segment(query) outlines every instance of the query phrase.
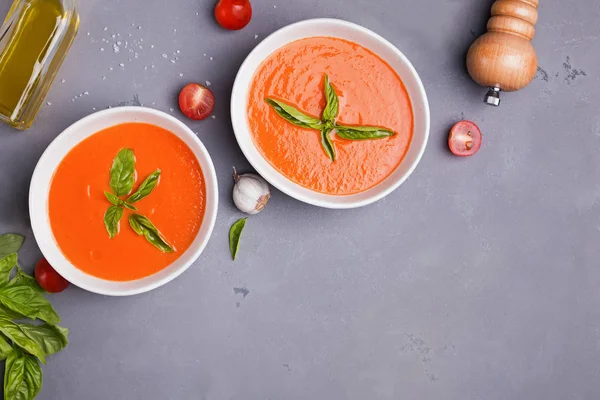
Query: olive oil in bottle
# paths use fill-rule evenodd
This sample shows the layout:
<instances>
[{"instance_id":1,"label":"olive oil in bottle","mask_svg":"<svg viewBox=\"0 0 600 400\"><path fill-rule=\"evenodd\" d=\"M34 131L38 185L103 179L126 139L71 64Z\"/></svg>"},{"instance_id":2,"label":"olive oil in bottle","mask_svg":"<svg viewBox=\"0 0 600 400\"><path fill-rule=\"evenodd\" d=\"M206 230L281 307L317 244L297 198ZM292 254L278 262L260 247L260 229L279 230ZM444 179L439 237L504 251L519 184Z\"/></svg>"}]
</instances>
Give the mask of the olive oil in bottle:
<instances>
[{"instance_id":1,"label":"olive oil in bottle","mask_svg":"<svg viewBox=\"0 0 600 400\"><path fill-rule=\"evenodd\" d=\"M30 127L76 34L79 23L76 0L15 0L0 30L0 120L18 129L26 129Z\"/></svg>"}]
</instances>

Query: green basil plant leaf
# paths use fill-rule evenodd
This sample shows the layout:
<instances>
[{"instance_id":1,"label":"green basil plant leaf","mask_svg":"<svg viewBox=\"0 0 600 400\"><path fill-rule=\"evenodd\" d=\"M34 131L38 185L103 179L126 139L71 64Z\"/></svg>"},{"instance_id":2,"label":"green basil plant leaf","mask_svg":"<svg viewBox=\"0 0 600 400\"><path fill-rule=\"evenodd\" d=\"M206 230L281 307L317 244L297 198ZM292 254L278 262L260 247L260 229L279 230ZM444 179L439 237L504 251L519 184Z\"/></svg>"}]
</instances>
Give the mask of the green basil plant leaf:
<instances>
[{"instance_id":1,"label":"green basil plant leaf","mask_svg":"<svg viewBox=\"0 0 600 400\"><path fill-rule=\"evenodd\" d=\"M9 354L13 351L13 347L8 343L3 335L0 335L0 360L3 360L7 358Z\"/></svg>"},{"instance_id":2,"label":"green basil plant leaf","mask_svg":"<svg viewBox=\"0 0 600 400\"><path fill-rule=\"evenodd\" d=\"M144 180L135 193L132 194L127 200L128 203L134 203L144 198L149 195L156 186L158 184L161 172L162 170L158 169L155 171Z\"/></svg>"},{"instance_id":3,"label":"green basil plant leaf","mask_svg":"<svg viewBox=\"0 0 600 400\"><path fill-rule=\"evenodd\" d=\"M32 355L24 353L20 351L13 351L7 359L6 364L4 382L4 398L12 400L32 400L40 392L42 385L42 372L38 362Z\"/></svg>"},{"instance_id":4,"label":"green basil plant leaf","mask_svg":"<svg viewBox=\"0 0 600 400\"><path fill-rule=\"evenodd\" d=\"M241 234L245 226L247 218L242 218L237 221L231 226L229 234L229 243L231 255L233 260L235 260L239 249L240 243Z\"/></svg>"},{"instance_id":5,"label":"green basil plant leaf","mask_svg":"<svg viewBox=\"0 0 600 400\"><path fill-rule=\"evenodd\" d=\"M320 130L322 126L322 122L318 119L308 115L297 109L296 108L278 100L271 98L266 98L265 100L281 117L285 119L289 122L297 126L305 128L316 129Z\"/></svg>"},{"instance_id":6,"label":"green basil plant leaf","mask_svg":"<svg viewBox=\"0 0 600 400\"><path fill-rule=\"evenodd\" d=\"M5 316L0 316L0 332L10 340L17 346L38 358L41 362L45 364L45 356L44 352L40 346L26 335L20 328L18 324L12 321Z\"/></svg>"},{"instance_id":7,"label":"green basil plant leaf","mask_svg":"<svg viewBox=\"0 0 600 400\"><path fill-rule=\"evenodd\" d=\"M21 284L0 287L0 304L13 311L32 319L39 319L53 324L60 322L60 318L44 295L30 286Z\"/></svg>"},{"instance_id":8,"label":"green basil plant leaf","mask_svg":"<svg viewBox=\"0 0 600 400\"><path fill-rule=\"evenodd\" d=\"M321 131L321 142L323 147L329 158L333 161L335 161L336 157L336 153L335 148L333 142L332 142L329 134L331 131L330 129L326 129Z\"/></svg>"},{"instance_id":9,"label":"green basil plant leaf","mask_svg":"<svg viewBox=\"0 0 600 400\"><path fill-rule=\"evenodd\" d=\"M25 335L38 344L38 345L42 350L45 356L48 356L57 353L66 347L68 343L68 329L46 323L41 325L23 324L19 324L20 328Z\"/></svg>"},{"instance_id":10,"label":"green basil plant leaf","mask_svg":"<svg viewBox=\"0 0 600 400\"><path fill-rule=\"evenodd\" d=\"M107 210L104 216L104 223L107 231L111 239L115 237L118 233L119 229L119 222L123 215L123 207L114 205L111 205Z\"/></svg>"},{"instance_id":11,"label":"green basil plant leaf","mask_svg":"<svg viewBox=\"0 0 600 400\"><path fill-rule=\"evenodd\" d=\"M110 186L116 196L121 196L129 194L133 188L135 177L135 157L132 149L121 149L114 159L110 171Z\"/></svg>"},{"instance_id":12,"label":"green basil plant leaf","mask_svg":"<svg viewBox=\"0 0 600 400\"><path fill-rule=\"evenodd\" d=\"M351 126L337 125L336 128L338 136L344 139L351 140L366 140L379 139L388 137L392 136L396 133L389 129L380 127L370 126Z\"/></svg>"},{"instance_id":13,"label":"green basil plant leaf","mask_svg":"<svg viewBox=\"0 0 600 400\"><path fill-rule=\"evenodd\" d=\"M18 261L18 257L17 253L12 253L1 259L0 260L0 286L8 283L11 272L16 265Z\"/></svg>"},{"instance_id":14,"label":"green basil plant leaf","mask_svg":"<svg viewBox=\"0 0 600 400\"><path fill-rule=\"evenodd\" d=\"M323 120L327 122L333 122L338 115L339 111L339 102L338 97L334 89L329 80L328 75L325 75L324 91L326 100L326 106L323 112Z\"/></svg>"},{"instance_id":15,"label":"green basil plant leaf","mask_svg":"<svg viewBox=\"0 0 600 400\"><path fill-rule=\"evenodd\" d=\"M16 234L4 234L0 236L0 259L1 259L12 253L16 253L20 249L22 245L24 240L23 236Z\"/></svg>"},{"instance_id":16,"label":"green basil plant leaf","mask_svg":"<svg viewBox=\"0 0 600 400\"><path fill-rule=\"evenodd\" d=\"M159 231L147 217L139 214L132 214L129 218L130 227L139 235L143 235L148 242L163 252L174 252L173 248L160 233Z\"/></svg>"}]
</instances>

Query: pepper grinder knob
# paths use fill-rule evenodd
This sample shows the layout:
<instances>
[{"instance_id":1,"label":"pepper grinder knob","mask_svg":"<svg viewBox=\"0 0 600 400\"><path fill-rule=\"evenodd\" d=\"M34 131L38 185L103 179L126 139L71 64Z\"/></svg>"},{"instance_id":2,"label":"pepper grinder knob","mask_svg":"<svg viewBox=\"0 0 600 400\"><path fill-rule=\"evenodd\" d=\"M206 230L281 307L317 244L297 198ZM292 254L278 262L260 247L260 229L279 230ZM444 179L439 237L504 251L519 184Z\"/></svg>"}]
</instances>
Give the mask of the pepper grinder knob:
<instances>
[{"instance_id":1,"label":"pepper grinder knob","mask_svg":"<svg viewBox=\"0 0 600 400\"><path fill-rule=\"evenodd\" d=\"M492 6L490 18L487 25L487 32L476 40L469 49L466 62L468 71L474 81L489 89L483 101L487 104L495 106L500 105L500 91L517 91L528 85L533 79L537 71L537 56L531 42L535 34L535 25L538 19L537 8L540 0L496 0Z\"/></svg>"}]
</instances>

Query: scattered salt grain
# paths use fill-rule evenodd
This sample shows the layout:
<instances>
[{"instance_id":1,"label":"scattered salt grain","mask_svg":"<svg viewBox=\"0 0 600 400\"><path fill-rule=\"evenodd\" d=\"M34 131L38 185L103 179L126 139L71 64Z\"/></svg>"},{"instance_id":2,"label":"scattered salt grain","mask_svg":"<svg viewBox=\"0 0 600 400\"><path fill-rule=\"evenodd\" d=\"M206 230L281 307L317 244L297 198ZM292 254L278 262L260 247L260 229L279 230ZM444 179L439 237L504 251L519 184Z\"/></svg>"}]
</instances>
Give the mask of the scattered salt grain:
<instances>
[{"instance_id":1,"label":"scattered salt grain","mask_svg":"<svg viewBox=\"0 0 600 400\"><path fill-rule=\"evenodd\" d=\"M140 30L142 29L142 26L138 26L137 29Z\"/></svg>"},{"instance_id":2,"label":"scattered salt grain","mask_svg":"<svg viewBox=\"0 0 600 400\"><path fill-rule=\"evenodd\" d=\"M45 103L49 106L50 106L53 104L50 102Z\"/></svg>"},{"instance_id":3,"label":"scattered salt grain","mask_svg":"<svg viewBox=\"0 0 600 400\"><path fill-rule=\"evenodd\" d=\"M147 70L149 68L146 66L144 66L144 70Z\"/></svg>"},{"instance_id":4,"label":"scattered salt grain","mask_svg":"<svg viewBox=\"0 0 600 400\"><path fill-rule=\"evenodd\" d=\"M276 8L276 5L273 5L273 8Z\"/></svg>"},{"instance_id":5,"label":"scattered salt grain","mask_svg":"<svg viewBox=\"0 0 600 400\"><path fill-rule=\"evenodd\" d=\"M180 54L180 50L178 50L177 49L176 54Z\"/></svg>"},{"instance_id":6,"label":"scattered salt grain","mask_svg":"<svg viewBox=\"0 0 600 400\"><path fill-rule=\"evenodd\" d=\"M116 34L112 34L112 38L115 39L116 38Z\"/></svg>"},{"instance_id":7,"label":"scattered salt grain","mask_svg":"<svg viewBox=\"0 0 600 400\"><path fill-rule=\"evenodd\" d=\"M211 116L212 119L216 119L216 116L214 115Z\"/></svg>"},{"instance_id":8,"label":"scattered salt grain","mask_svg":"<svg viewBox=\"0 0 600 400\"><path fill-rule=\"evenodd\" d=\"M89 93L90 92L86 91L82 94L85 95L89 95Z\"/></svg>"},{"instance_id":9,"label":"scattered salt grain","mask_svg":"<svg viewBox=\"0 0 600 400\"><path fill-rule=\"evenodd\" d=\"M119 66L121 66L123 68L124 67L124 63L120 63Z\"/></svg>"},{"instance_id":10,"label":"scattered salt grain","mask_svg":"<svg viewBox=\"0 0 600 400\"><path fill-rule=\"evenodd\" d=\"M183 77L183 73L179 73L179 76L182 77Z\"/></svg>"},{"instance_id":11,"label":"scattered salt grain","mask_svg":"<svg viewBox=\"0 0 600 400\"><path fill-rule=\"evenodd\" d=\"M62 84L63 82L63 84L67 81L63 78L61 81Z\"/></svg>"},{"instance_id":12,"label":"scattered salt grain","mask_svg":"<svg viewBox=\"0 0 600 400\"><path fill-rule=\"evenodd\" d=\"M209 81L205 81L206 86L210 86L211 84L211 82Z\"/></svg>"},{"instance_id":13,"label":"scattered salt grain","mask_svg":"<svg viewBox=\"0 0 600 400\"><path fill-rule=\"evenodd\" d=\"M109 70L112 71L113 69L113 67L110 67Z\"/></svg>"},{"instance_id":14,"label":"scattered salt grain","mask_svg":"<svg viewBox=\"0 0 600 400\"><path fill-rule=\"evenodd\" d=\"M173 32L177 32L177 29L173 29Z\"/></svg>"},{"instance_id":15,"label":"scattered salt grain","mask_svg":"<svg viewBox=\"0 0 600 400\"><path fill-rule=\"evenodd\" d=\"M107 31L108 28L106 27L104 27L104 31Z\"/></svg>"},{"instance_id":16,"label":"scattered salt grain","mask_svg":"<svg viewBox=\"0 0 600 400\"><path fill-rule=\"evenodd\" d=\"M151 48L154 48L154 45L151 45Z\"/></svg>"},{"instance_id":17,"label":"scattered salt grain","mask_svg":"<svg viewBox=\"0 0 600 400\"><path fill-rule=\"evenodd\" d=\"M258 39L259 37L258 33L257 35L256 33L254 36L254 39Z\"/></svg>"},{"instance_id":18,"label":"scattered salt grain","mask_svg":"<svg viewBox=\"0 0 600 400\"><path fill-rule=\"evenodd\" d=\"M114 53L118 53L120 52L120 48L117 44L113 44L113 51Z\"/></svg>"},{"instance_id":19,"label":"scattered salt grain","mask_svg":"<svg viewBox=\"0 0 600 400\"><path fill-rule=\"evenodd\" d=\"M100 48L100 52L101 50L103 53L104 49L105 48Z\"/></svg>"},{"instance_id":20,"label":"scattered salt grain","mask_svg":"<svg viewBox=\"0 0 600 400\"><path fill-rule=\"evenodd\" d=\"M213 60L213 57L212 56L208 59Z\"/></svg>"},{"instance_id":21,"label":"scattered salt grain","mask_svg":"<svg viewBox=\"0 0 600 400\"><path fill-rule=\"evenodd\" d=\"M91 109L94 111L97 109L94 107Z\"/></svg>"},{"instance_id":22,"label":"scattered salt grain","mask_svg":"<svg viewBox=\"0 0 600 400\"><path fill-rule=\"evenodd\" d=\"M205 53L202 55L206 57L206 53Z\"/></svg>"},{"instance_id":23,"label":"scattered salt grain","mask_svg":"<svg viewBox=\"0 0 600 400\"><path fill-rule=\"evenodd\" d=\"M106 80L106 77L104 76L103 75L102 80Z\"/></svg>"},{"instance_id":24,"label":"scattered salt grain","mask_svg":"<svg viewBox=\"0 0 600 400\"><path fill-rule=\"evenodd\" d=\"M174 64L177 62L173 59L172 59L169 61L173 64Z\"/></svg>"},{"instance_id":25,"label":"scattered salt grain","mask_svg":"<svg viewBox=\"0 0 600 400\"><path fill-rule=\"evenodd\" d=\"M160 56L165 59L168 58L167 54L164 53Z\"/></svg>"},{"instance_id":26,"label":"scattered salt grain","mask_svg":"<svg viewBox=\"0 0 600 400\"><path fill-rule=\"evenodd\" d=\"M90 36L90 32L87 32L87 36Z\"/></svg>"},{"instance_id":27,"label":"scattered salt grain","mask_svg":"<svg viewBox=\"0 0 600 400\"><path fill-rule=\"evenodd\" d=\"M170 108L170 112L173 112L175 110L172 108Z\"/></svg>"}]
</instances>

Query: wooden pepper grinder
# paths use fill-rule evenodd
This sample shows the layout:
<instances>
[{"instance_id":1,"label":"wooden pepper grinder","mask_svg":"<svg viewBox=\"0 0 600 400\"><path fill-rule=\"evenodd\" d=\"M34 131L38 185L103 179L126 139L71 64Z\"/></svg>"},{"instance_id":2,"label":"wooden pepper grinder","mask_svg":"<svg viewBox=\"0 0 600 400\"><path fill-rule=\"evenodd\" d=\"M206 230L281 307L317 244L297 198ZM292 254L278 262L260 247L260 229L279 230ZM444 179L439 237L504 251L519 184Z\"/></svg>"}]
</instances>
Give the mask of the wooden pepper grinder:
<instances>
[{"instance_id":1,"label":"wooden pepper grinder","mask_svg":"<svg viewBox=\"0 0 600 400\"><path fill-rule=\"evenodd\" d=\"M489 88L484 100L487 105L500 106L500 91L517 91L528 85L536 75L537 67L537 57L531 42L535 34L535 25L538 19L537 8L540 0L495 0L491 10L492 17L488 20L487 28L488 32L477 39L470 48L467 55L467 69L472 78L481 85Z\"/></svg>"}]
</instances>

